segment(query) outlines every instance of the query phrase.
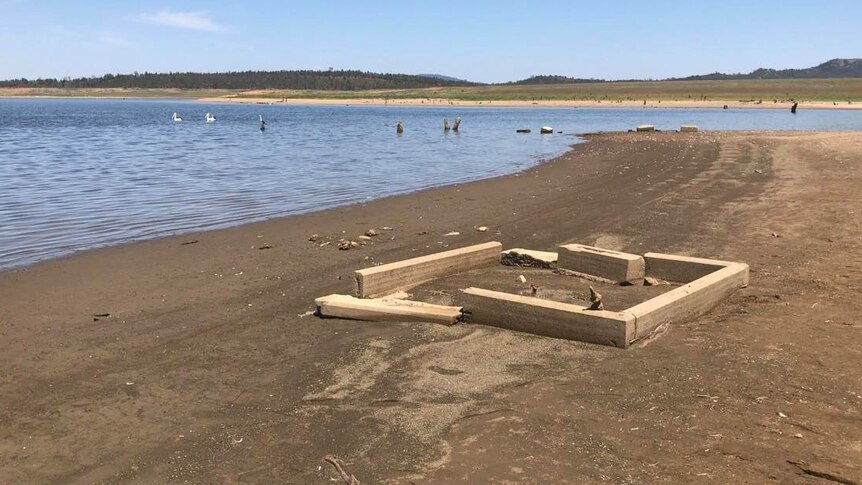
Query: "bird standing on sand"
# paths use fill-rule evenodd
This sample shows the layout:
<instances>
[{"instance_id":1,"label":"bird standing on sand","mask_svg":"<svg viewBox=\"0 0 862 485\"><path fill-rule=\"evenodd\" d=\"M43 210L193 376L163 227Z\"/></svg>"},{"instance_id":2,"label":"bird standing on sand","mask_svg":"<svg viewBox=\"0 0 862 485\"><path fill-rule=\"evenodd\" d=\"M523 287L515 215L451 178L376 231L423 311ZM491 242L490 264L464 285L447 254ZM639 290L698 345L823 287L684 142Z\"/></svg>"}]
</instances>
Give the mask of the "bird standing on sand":
<instances>
[{"instance_id":1,"label":"bird standing on sand","mask_svg":"<svg viewBox=\"0 0 862 485\"><path fill-rule=\"evenodd\" d=\"M266 123L263 118L262 115L259 115L260 121L260 131L265 131L266 127Z\"/></svg>"}]
</instances>

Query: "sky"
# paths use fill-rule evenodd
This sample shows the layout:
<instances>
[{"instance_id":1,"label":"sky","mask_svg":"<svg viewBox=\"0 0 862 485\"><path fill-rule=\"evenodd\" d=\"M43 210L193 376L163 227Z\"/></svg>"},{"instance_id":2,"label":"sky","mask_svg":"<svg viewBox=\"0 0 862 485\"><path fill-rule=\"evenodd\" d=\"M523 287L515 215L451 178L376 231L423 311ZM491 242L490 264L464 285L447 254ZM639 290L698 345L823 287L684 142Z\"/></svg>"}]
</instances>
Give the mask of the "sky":
<instances>
[{"instance_id":1,"label":"sky","mask_svg":"<svg viewBox=\"0 0 862 485\"><path fill-rule=\"evenodd\" d=\"M379 72L442 74L480 82L505 82L543 73L586 78L625 79L656 79L714 72L748 72L759 67L804 68L838 57L862 57L862 0L641 1L471 0L373 0L259 1L0 0L0 79L22 78L100 76L107 73L186 71L203 72L294 69L354 69Z\"/></svg>"}]
</instances>

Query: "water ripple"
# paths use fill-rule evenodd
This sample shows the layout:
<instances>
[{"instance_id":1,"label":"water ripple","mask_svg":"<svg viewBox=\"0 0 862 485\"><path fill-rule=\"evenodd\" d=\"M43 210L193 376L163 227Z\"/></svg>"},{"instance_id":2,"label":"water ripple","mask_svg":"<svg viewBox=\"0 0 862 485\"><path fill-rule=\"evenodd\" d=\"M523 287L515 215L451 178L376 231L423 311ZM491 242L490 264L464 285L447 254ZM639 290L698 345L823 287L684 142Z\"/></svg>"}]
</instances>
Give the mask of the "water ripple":
<instances>
[{"instance_id":1,"label":"water ripple","mask_svg":"<svg viewBox=\"0 0 862 485\"><path fill-rule=\"evenodd\" d=\"M313 107L203 104L176 100L30 100L0 99L0 268L9 268L86 249L200 229L208 229L319 209L442 185L514 172L561 153L578 140L569 133L626 129L646 121L666 129L690 122L713 129L862 129L862 112L802 112L794 117L775 111L672 110L494 109L347 107ZM461 133L442 133L442 117L464 116ZM539 136L536 128L547 124L564 131L566 135ZM257 128L258 113L268 119L268 130L262 134ZM407 132L396 137L393 124L403 119ZM214 112L219 121L209 124L202 122L205 112ZM170 114L178 110L187 121L173 124ZM533 127L532 135L517 135L515 128Z\"/></svg>"}]
</instances>

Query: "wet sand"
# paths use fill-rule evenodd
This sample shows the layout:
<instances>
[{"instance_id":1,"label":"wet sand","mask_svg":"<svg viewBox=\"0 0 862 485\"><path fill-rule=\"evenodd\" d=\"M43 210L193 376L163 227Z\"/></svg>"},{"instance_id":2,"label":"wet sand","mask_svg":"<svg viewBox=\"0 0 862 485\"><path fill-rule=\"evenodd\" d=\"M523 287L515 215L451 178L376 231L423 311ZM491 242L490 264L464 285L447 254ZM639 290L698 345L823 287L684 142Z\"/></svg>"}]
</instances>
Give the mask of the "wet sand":
<instances>
[{"instance_id":1,"label":"wet sand","mask_svg":"<svg viewBox=\"0 0 862 485\"><path fill-rule=\"evenodd\" d=\"M323 212L93 251L0 275L0 483L328 483L335 474L321 457L335 453L363 483L527 482L804 482L817 473L862 482L862 299L861 133L716 133L600 134L555 160L516 175L426 191ZM628 350L543 338L480 326L351 322L305 316L317 295L351 292L353 269L489 240L499 240L506 246L549 250L561 242L578 242L634 252L661 251L748 262L752 282L705 316L686 322ZM359 236L372 226L382 232L367 246L345 252L321 243Z\"/></svg>"}]
</instances>

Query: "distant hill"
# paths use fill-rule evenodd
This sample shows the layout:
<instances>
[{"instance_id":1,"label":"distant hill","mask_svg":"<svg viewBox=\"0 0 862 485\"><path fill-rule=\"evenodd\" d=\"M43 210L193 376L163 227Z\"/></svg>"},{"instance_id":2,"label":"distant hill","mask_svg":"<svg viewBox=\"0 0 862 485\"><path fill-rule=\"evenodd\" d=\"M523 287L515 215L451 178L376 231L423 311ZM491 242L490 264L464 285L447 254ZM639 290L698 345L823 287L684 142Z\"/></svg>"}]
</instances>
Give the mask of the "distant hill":
<instances>
[{"instance_id":1,"label":"distant hill","mask_svg":"<svg viewBox=\"0 0 862 485\"><path fill-rule=\"evenodd\" d=\"M468 81L453 77L439 74L419 74L416 76L436 79L456 83L467 83ZM470 84L475 84L474 82Z\"/></svg>"},{"instance_id":2,"label":"distant hill","mask_svg":"<svg viewBox=\"0 0 862 485\"><path fill-rule=\"evenodd\" d=\"M536 85L559 84L587 83L596 82L604 82L603 80L595 79L587 79L558 75L537 75L522 80L505 83L511 85Z\"/></svg>"},{"instance_id":3,"label":"distant hill","mask_svg":"<svg viewBox=\"0 0 862 485\"><path fill-rule=\"evenodd\" d=\"M70 79L39 79L35 80L19 79L0 81L0 87L96 88L188 89L231 89L242 90L265 89L281 89L338 91L355 91L379 89L414 89L418 88L475 85L473 83L443 76L412 75L400 74L386 74L349 70L331 70L325 71L297 70L295 71L255 71L212 73L156 73L108 74L101 77L94 77Z\"/></svg>"},{"instance_id":4,"label":"distant hill","mask_svg":"<svg viewBox=\"0 0 862 485\"><path fill-rule=\"evenodd\" d=\"M799 69L785 69L779 70L767 68L759 68L747 74L732 74L716 73L678 78L678 80L711 80L734 79L793 79L816 78L862 78L862 58L853 58L851 59L833 59L814 67Z\"/></svg>"},{"instance_id":5,"label":"distant hill","mask_svg":"<svg viewBox=\"0 0 862 485\"><path fill-rule=\"evenodd\" d=\"M862 78L862 58L853 58L851 59L833 59L814 67L801 69L785 69L779 70L767 68L760 68L746 74L742 73L728 74L718 72L702 75L695 75L686 77L665 79L666 80L713 80L736 79L783 79L828 78ZM514 85L580 84L580 83L610 82L605 80L578 78L560 75L537 75L525 79L503 84ZM633 79L627 80L609 81L618 82L644 81Z\"/></svg>"}]
</instances>

